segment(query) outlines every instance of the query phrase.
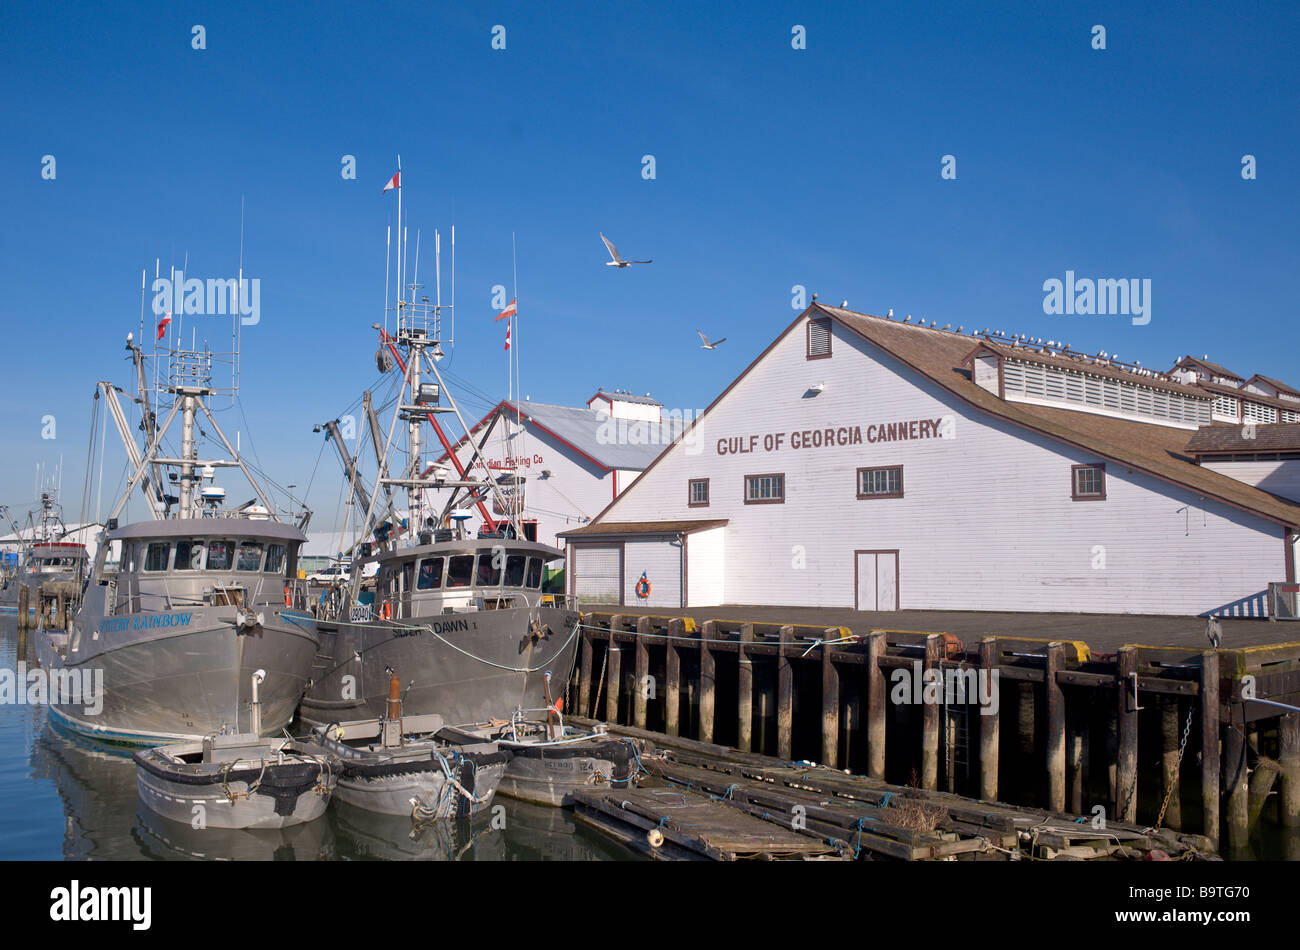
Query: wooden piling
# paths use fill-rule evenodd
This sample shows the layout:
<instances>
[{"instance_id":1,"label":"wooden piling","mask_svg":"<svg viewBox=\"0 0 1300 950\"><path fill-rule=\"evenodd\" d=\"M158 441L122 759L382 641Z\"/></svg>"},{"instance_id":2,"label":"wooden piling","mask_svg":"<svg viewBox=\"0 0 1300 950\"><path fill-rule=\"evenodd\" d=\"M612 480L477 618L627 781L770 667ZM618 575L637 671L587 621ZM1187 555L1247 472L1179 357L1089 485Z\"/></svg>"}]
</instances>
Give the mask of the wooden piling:
<instances>
[{"instance_id":1,"label":"wooden piling","mask_svg":"<svg viewBox=\"0 0 1300 950\"><path fill-rule=\"evenodd\" d=\"M1222 767L1223 787L1227 800L1224 817L1227 850L1231 852L1243 850L1247 846L1249 825L1249 795L1244 712L1244 704L1239 701L1240 691L1240 679L1238 674L1232 676L1233 687L1229 695L1229 716L1224 726L1223 741L1223 763Z\"/></svg>"},{"instance_id":2,"label":"wooden piling","mask_svg":"<svg viewBox=\"0 0 1300 950\"><path fill-rule=\"evenodd\" d=\"M922 710L921 787L926 790L936 790L938 783L938 762L940 711L938 702L925 702L923 689L922 696L913 699L921 702ZM939 633L926 636L924 670L927 674L931 669L941 676L940 663L944 649L944 639Z\"/></svg>"},{"instance_id":3,"label":"wooden piling","mask_svg":"<svg viewBox=\"0 0 1300 950\"><path fill-rule=\"evenodd\" d=\"M1203 832L1217 851L1220 835L1220 730L1219 677L1219 654L1211 649L1202 653L1199 689L1200 695L1200 715L1202 742L1201 788L1204 820Z\"/></svg>"},{"instance_id":4,"label":"wooden piling","mask_svg":"<svg viewBox=\"0 0 1300 950\"><path fill-rule=\"evenodd\" d=\"M1021 681L1017 685L1017 731L1022 755L1031 760L1035 754L1037 718L1034 683Z\"/></svg>"},{"instance_id":5,"label":"wooden piling","mask_svg":"<svg viewBox=\"0 0 1300 950\"><path fill-rule=\"evenodd\" d=\"M1056 675L1064 668L1065 645L1060 642L1052 642L1047 646L1044 686L1047 733L1046 738L1046 766L1049 810L1062 813L1065 809L1066 783L1066 739L1064 694Z\"/></svg>"},{"instance_id":6,"label":"wooden piling","mask_svg":"<svg viewBox=\"0 0 1300 950\"><path fill-rule=\"evenodd\" d=\"M634 665L632 714L633 724L636 728L644 729L646 725L649 693L654 689L649 673L648 638L651 632L651 621L649 617L643 616L637 619L637 633L634 650Z\"/></svg>"},{"instance_id":7,"label":"wooden piling","mask_svg":"<svg viewBox=\"0 0 1300 950\"><path fill-rule=\"evenodd\" d=\"M785 625L780 628L779 637L779 650L777 664L777 758L789 761L792 756L793 693L793 675L791 661L788 651L792 649L793 637L793 626Z\"/></svg>"},{"instance_id":8,"label":"wooden piling","mask_svg":"<svg viewBox=\"0 0 1300 950\"><path fill-rule=\"evenodd\" d=\"M1279 800L1279 821L1285 827L1300 827L1300 713L1290 713L1279 718L1279 755L1282 772Z\"/></svg>"},{"instance_id":9,"label":"wooden piling","mask_svg":"<svg viewBox=\"0 0 1300 950\"><path fill-rule=\"evenodd\" d=\"M833 768L838 768L839 752L838 745L840 716L839 709L839 676L834 664L834 654L835 648L830 642L823 642L821 646L822 686L822 743L821 760L823 764ZM828 628L823 635L824 640L837 639L841 634L837 628Z\"/></svg>"},{"instance_id":10,"label":"wooden piling","mask_svg":"<svg viewBox=\"0 0 1300 950\"><path fill-rule=\"evenodd\" d=\"M22 584L19 589L16 647L16 660L20 661L26 659L28 651L28 634L31 624L29 613L29 605L30 591L28 585Z\"/></svg>"},{"instance_id":11,"label":"wooden piling","mask_svg":"<svg viewBox=\"0 0 1300 950\"><path fill-rule=\"evenodd\" d=\"M986 801L996 801L998 796L999 746L999 721L1000 697L991 695L989 704L979 709L980 735L980 798ZM999 689L998 678L995 674L998 654L996 638L986 637L981 640L979 648L981 677L987 677L990 691Z\"/></svg>"},{"instance_id":12,"label":"wooden piling","mask_svg":"<svg viewBox=\"0 0 1300 950\"><path fill-rule=\"evenodd\" d=\"M702 626L700 636L700 690L699 713L700 721L699 740L708 744L714 741L716 661L710 646L717 634L716 621L707 621Z\"/></svg>"},{"instance_id":13,"label":"wooden piling","mask_svg":"<svg viewBox=\"0 0 1300 950\"><path fill-rule=\"evenodd\" d=\"M595 717L597 712L590 707L591 699L592 660L594 651L590 631L584 629L580 640L579 659L578 707L581 711L579 715Z\"/></svg>"},{"instance_id":14,"label":"wooden piling","mask_svg":"<svg viewBox=\"0 0 1300 950\"><path fill-rule=\"evenodd\" d=\"M624 619L622 615L614 615L610 620L606 667L607 676L606 680L605 721L612 724L618 723L620 691L622 679L621 670L621 651L615 639L616 632L620 629Z\"/></svg>"},{"instance_id":15,"label":"wooden piling","mask_svg":"<svg viewBox=\"0 0 1300 950\"><path fill-rule=\"evenodd\" d=\"M886 752L886 681L880 662L886 648L885 635L881 633L872 633L866 639L865 675L867 698L867 709L866 722L868 753L868 764L867 773L870 777L883 780L885 775Z\"/></svg>"},{"instance_id":16,"label":"wooden piling","mask_svg":"<svg viewBox=\"0 0 1300 950\"><path fill-rule=\"evenodd\" d=\"M681 669L679 647L685 624L679 619L672 619L668 625L668 638L666 646L665 723L665 734L676 737L679 733Z\"/></svg>"},{"instance_id":17,"label":"wooden piling","mask_svg":"<svg viewBox=\"0 0 1300 950\"><path fill-rule=\"evenodd\" d=\"M753 663L746 650L746 644L753 642L754 636L754 626L746 623L741 629L738 650L738 738L737 748L745 752L751 751L752 743L753 709Z\"/></svg>"},{"instance_id":18,"label":"wooden piling","mask_svg":"<svg viewBox=\"0 0 1300 950\"><path fill-rule=\"evenodd\" d=\"M1162 766L1161 803L1167 802L1163 826L1173 830L1181 830L1180 758L1179 753L1183 724L1177 697L1162 697L1160 703L1162 751Z\"/></svg>"},{"instance_id":19,"label":"wooden piling","mask_svg":"<svg viewBox=\"0 0 1300 950\"><path fill-rule=\"evenodd\" d=\"M1083 814L1088 796L1088 782L1090 757L1089 746L1090 735L1088 713L1090 704L1079 695L1079 702L1067 705L1067 802L1069 811L1074 814Z\"/></svg>"},{"instance_id":20,"label":"wooden piling","mask_svg":"<svg viewBox=\"0 0 1300 950\"><path fill-rule=\"evenodd\" d=\"M1273 790L1281 771L1280 762L1265 756L1258 756L1255 768L1249 773L1248 804L1248 832L1255 827Z\"/></svg>"},{"instance_id":21,"label":"wooden piling","mask_svg":"<svg viewBox=\"0 0 1300 950\"><path fill-rule=\"evenodd\" d=\"M1136 820L1137 798L1138 708L1139 695L1136 690L1135 674L1137 667L1137 649L1133 647L1122 647L1117 651L1118 691L1117 715L1118 719L1118 740L1116 816L1122 820L1132 822Z\"/></svg>"}]
</instances>

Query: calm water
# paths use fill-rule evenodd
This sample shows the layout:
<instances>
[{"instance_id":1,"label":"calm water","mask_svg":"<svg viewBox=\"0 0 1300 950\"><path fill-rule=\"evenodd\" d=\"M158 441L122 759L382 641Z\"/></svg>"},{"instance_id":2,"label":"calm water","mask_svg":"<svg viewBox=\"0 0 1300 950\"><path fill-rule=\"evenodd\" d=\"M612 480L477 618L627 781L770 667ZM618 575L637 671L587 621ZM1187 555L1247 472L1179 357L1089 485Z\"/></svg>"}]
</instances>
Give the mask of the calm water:
<instances>
[{"instance_id":1,"label":"calm water","mask_svg":"<svg viewBox=\"0 0 1300 950\"><path fill-rule=\"evenodd\" d=\"M503 797L496 800L506 808L506 828L493 830L488 822L433 822L413 832L410 818L375 815L334 802L321 820L279 831L193 830L187 825L166 821L138 805L135 770L129 751L75 737L48 724L44 707L0 705L0 860L105 859L312 860L318 859L519 860L589 861L630 859L634 855L575 822L571 811L523 804ZM0 615L0 668L16 669L16 620L12 614Z\"/></svg>"}]
</instances>

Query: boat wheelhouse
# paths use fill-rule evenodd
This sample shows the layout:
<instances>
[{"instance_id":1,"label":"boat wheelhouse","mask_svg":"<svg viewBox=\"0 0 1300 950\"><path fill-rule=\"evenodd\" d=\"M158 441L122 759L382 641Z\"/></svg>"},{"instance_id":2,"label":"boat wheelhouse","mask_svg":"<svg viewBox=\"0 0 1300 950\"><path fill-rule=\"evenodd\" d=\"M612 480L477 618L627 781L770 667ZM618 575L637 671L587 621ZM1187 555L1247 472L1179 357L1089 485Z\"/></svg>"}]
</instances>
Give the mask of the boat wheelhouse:
<instances>
[{"instance_id":1,"label":"boat wheelhouse","mask_svg":"<svg viewBox=\"0 0 1300 950\"><path fill-rule=\"evenodd\" d=\"M380 616L395 619L430 616L443 613L555 605L557 597L543 592L547 563L564 558L561 550L534 542L496 538L465 539L425 544L380 554L375 559L380 567L376 578L375 609Z\"/></svg>"}]
</instances>

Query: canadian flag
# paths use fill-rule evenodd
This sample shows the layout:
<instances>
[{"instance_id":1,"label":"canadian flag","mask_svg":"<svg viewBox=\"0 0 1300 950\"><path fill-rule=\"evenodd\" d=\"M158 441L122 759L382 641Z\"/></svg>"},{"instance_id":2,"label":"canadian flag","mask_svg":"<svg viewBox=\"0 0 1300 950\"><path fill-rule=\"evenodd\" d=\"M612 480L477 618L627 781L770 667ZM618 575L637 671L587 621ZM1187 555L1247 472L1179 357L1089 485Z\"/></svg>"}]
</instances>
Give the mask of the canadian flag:
<instances>
[{"instance_id":1,"label":"canadian flag","mask_svg":"<svg viewBox=\"0 0 1300 950\"><path fill-rule=\"evenodd\" d=\"M499 319L514 317L517 313L517 298L511 301L510 304L505 307L495 319L494 322L501 320Z\"/></svg>"},{"instance_id":2,"label":"canadian flag","mask_svg":"<svg viewBox=\"0 0 1300 950\"><path fill-rule=\"evenodd\" d=\"M511 322L508 322L504 349L507 351L510 349L511 341Z\"/></svg>"},{"instance_id":3,"label":"canadian flag","mask_svg":"<svg viewBox=\"0 0 1300 950\"><path fill-rule=\"evenodd\" d=\"M383 189L384 193L388 190L401 187L400 178L400 170L392 176L392 177L384 187Z\"/></svg>"},{"instance_id":4,"label":"canadian flag","mask_svg":"<svg viewBox=\"0 0 1300 950\"><path fill-rule=\"evenodd\" d=\"M159 322L157 326L157 341L161 341L165 334L167 326L170 324L172 317L169 310L164 317Z\"/></svg>"}]
</instances>

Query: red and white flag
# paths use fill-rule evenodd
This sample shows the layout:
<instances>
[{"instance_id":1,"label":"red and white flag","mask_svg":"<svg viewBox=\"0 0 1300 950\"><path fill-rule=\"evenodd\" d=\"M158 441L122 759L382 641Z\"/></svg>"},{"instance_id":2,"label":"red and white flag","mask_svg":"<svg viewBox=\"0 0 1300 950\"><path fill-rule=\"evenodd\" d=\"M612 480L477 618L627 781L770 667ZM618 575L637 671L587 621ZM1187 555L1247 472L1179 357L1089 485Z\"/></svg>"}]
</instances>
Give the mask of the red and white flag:
<instances>
[{"instance_id":1,"label":"red and white flag","mask_svg":"<svg viewBox=\"0 0 1300 950\"><path fill-rule=\"evenodd\" d=\"M511 342L511 327L512 321L509 321L507 327L507 331L504 348L507 352L510 348Z\"/></svg>"},{"instance_id":2,"label":"red and white flag","mask_svg":"<svg viewBox=\"0 0 1300 950\"><path fill-rule=\"evenodd\" d=\"M386 184L383 189L384 192L396 188L400 188L401 185L400 180L400 168Z\"/></svg>"},{"instance_id":3,"label":"red and white flag","mask_svg":"<svg viewBox=\"0 0 1300 950\"><path fill-rule=\"evenodd\" d=\"M504 318L509 318L515 316L517 313L517 298L511 301L499 314L494 320L494 323Z\"/></svg>"},{"instance_id":4,"label":"red and white flag","mask_svg":"<svg viewBox=\"0 0 1300 950\"><path fill-rule=\"evenodd\" d=\"M157 341L161 341L165 335L167 326L170 324L172 317L170 309L163 318L159 322L157 326Z\"/></svg>"}]
</instances>

